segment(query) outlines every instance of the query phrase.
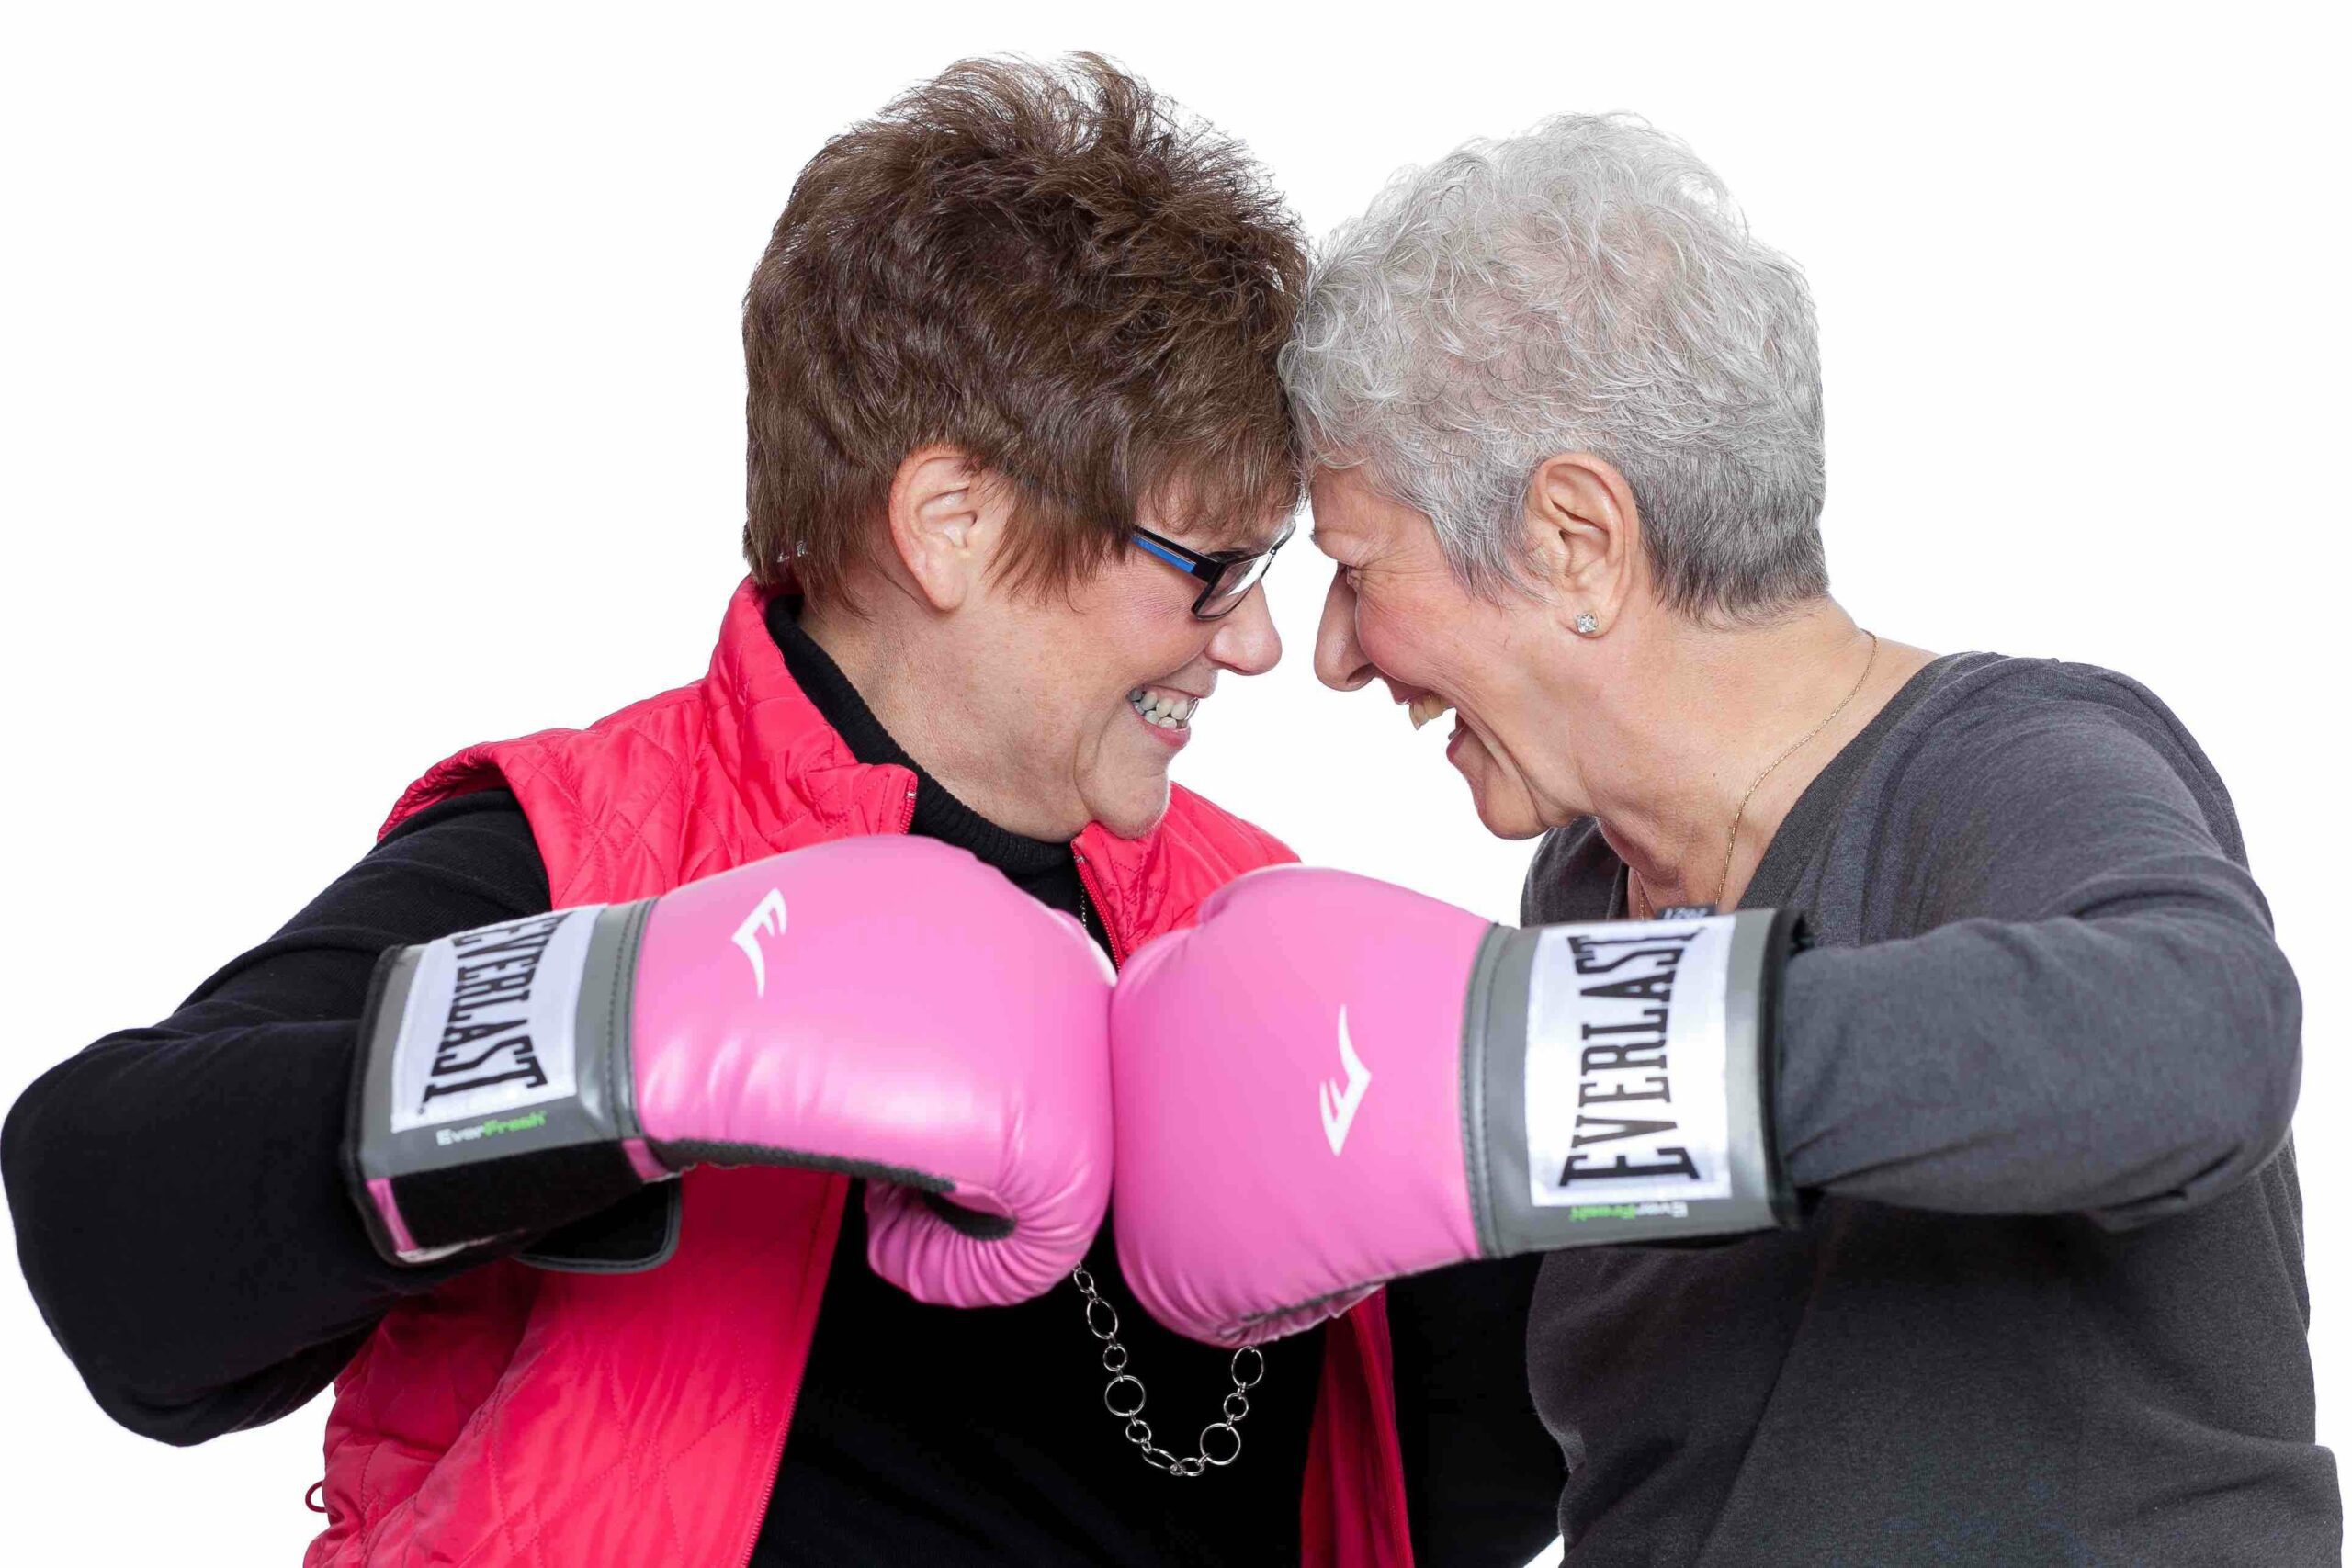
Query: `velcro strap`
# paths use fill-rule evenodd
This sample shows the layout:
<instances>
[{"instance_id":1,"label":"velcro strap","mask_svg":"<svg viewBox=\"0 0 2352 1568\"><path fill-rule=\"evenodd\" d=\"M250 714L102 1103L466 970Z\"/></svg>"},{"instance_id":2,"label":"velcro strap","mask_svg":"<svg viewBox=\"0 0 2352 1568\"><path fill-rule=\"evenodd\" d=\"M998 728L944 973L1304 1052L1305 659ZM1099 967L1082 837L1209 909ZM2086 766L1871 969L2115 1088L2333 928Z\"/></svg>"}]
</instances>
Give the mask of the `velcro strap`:
<instances>
[{"instance_id":1,"label":"velcro strap","mask_svg":"<svg viewBox=\"0 0 2352 1568\"><path fill-rule=\"evenodd\" d=\"M387 953L380 964L363 1025L345 1155L355 1198L380 1250L401 1262L424 1263L473 1246L545 1230L628 1194L648 1178L651 1157L637 1140L627 1045L628 981L649 900L632 905L580 907L492 926Z\"/></svg>"},{"instance_id":2,"label":"velcro strap","mask_svg":"<svg viewBox=\"0 0 2352 1568\"><path fill-rule=\"evenodd\" d=\"M1778 983L1795 922L1783 911L1759 910L1724 916L1498 931L1481 959L1464 1057L1478 1100L1470 1153L1484 1245L1498 1254L1573 1246L1741 1233L1789 1223L1794 1212L1770 1137Z\"/></svg>"},{"instance_id":3,"label":"velcro strap","mask_svg":"<svg viewBox=\"0 0 2352 1568\"><path fill-rule=\"evenodd\" d=\"M575 908L465 932L424 946L408 986L392 1051L388 1126L394 1134L424 1127L442 1128L434 1140L442 1146L545 1124L545 1112L532 1116L530 1107L575 1094L577 1056L575 1015L597 907Z\"/></svg>"},{"instance_id":4,"label":"velcro strap","mask_svg":"<svg viewBox=\"0 0 2352 1568\"><path fill-rule=\"evenodd\" d=\"M1542 930L1532 972L1525 1060L1530 1202L1542 1209L1686 1203L1731 1196L1728 984L1733 919L1711 918Z\"/></svg>"}]
</instances>

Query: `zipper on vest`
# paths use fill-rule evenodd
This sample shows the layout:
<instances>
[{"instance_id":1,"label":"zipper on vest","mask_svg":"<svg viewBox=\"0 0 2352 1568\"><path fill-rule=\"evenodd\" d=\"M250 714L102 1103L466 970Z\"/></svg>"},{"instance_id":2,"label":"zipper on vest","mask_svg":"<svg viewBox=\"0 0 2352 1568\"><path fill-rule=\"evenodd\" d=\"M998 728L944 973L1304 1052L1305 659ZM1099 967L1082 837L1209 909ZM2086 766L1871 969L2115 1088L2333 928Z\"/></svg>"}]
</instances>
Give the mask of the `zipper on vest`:
<instances>
[{"instance_id":1,"label":"zipper on vest","mask_svg":"<svg viewBox=\"0 0 2352 1568\"><path fill-rule=\"evenodd\" d=\"M1108 908L1102 897L1086 855L1073 846L1072 852L1077 873L1084 894L1091 903L1109 947L1109 953L1114 968L1122 965L1128 953L1109 919Z\"/></svg>"},{"instance_id":2,"label":"zipper on vest","mask_svg":"<svg viewBox=\"0 0 2352 1568\"><path fill-rule=\"evenodd\" d=\"M766 1480L763 1487L757 1506L752 1515L751 1533L736 1568L749 1568L757 1548L780 1476L780 1467L786 1442L780 1440L770 1455ZM786 1401L781 1427L787 1436L797 1404L798 1389L797 1385L791 1397ZM807 1367L804 1356L801 1381L805 1382Z\"/></svg>"}]
</instances>

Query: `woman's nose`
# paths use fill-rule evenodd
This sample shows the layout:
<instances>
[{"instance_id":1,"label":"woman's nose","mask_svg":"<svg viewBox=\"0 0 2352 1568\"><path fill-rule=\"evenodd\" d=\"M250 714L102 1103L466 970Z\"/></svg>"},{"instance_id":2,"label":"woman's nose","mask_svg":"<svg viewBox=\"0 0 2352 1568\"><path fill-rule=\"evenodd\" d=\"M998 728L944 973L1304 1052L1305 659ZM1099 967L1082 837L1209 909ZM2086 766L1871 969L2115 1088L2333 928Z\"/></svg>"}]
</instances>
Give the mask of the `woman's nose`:
<instances>
[{"instance_id":1,"label":"woman's nose","mask_svg":"<svg viewBox=\"0 0 2352 1568\"><path fill-rule=\"evenodd\" d=\"M1352 691L1368 683L1375 671L1357 642L1355 626L1355 598L1342 569L1335 571L1328 592L1317 632L1314 663L1317 678L1327 686L1339 691Z\"/></svg>"},{"instance_id":2,"label":"woman's nose","mask_svg":"<svg viewBox=\"0 0 2352 1568\"><path fill-rule=\"evenodd\" d=\"M1283 652L1280 636L1272 621L1263 586L1254 587L1239 605L1218 621L1208 646L1208 654L1214 661L1244 676L1262 673L1275 667Z\"/></svg>"}]
</instances>

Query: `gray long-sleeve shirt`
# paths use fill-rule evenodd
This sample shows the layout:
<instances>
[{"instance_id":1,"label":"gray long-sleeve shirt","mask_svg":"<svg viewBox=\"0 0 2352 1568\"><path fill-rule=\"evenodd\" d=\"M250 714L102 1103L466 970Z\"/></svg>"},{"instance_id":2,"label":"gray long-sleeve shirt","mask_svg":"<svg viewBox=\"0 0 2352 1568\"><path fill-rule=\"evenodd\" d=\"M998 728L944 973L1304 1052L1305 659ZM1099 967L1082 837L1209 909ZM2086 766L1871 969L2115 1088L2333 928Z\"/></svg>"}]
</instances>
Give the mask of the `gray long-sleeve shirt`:
<instances>
[{"instance_id":1,"label":"gray long-sleeve shirt","mask_svg":"<svg viewBox=\"0 0 2352 1568\"><path fill-rule=\"evenodd\" d=\"M1545 1259L1530 1328L1530 1371L1539 1405L1571 1465L1560 1512L1571 1564L2335 1564L2342 1517L2334 1456L2316 1445L2299 1192L2287 1133L2300 1077L2300 1002L2219 777L2176 717L2136 682L2087 666L1966 653L1929 664L1804 792L1769 846L1742 905L1804 909L1816 947L1791 964L1784 1007L1776 1141L1809 1206L1803 1228L1702 1247L1562 1250ZM1589 820L1550 834L1530 869L1521 918L1529 924L1622 916L1624 868Z\"/></svg>"}]
</instances>

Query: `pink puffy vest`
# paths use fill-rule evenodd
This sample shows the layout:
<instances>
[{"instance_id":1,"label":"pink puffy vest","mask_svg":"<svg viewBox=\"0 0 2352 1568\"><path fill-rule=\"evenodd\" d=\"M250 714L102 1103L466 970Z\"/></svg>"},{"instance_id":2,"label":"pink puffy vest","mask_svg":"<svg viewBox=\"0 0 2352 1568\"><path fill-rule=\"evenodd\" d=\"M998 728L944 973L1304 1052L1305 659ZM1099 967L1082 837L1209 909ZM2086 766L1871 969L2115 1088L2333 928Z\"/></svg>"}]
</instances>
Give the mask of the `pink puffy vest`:
<instances>
[{"instance_id":1,"label":"pink puffy vest","mask_svg":"<svg viewBox=\"0 0 2352 1568\"><path fill-rule=\"evenodd\" d=\"M847 1179L811 1171L699 1168L683 1177L684 1220L676 1254L662 1268L628 1276L546 1272L502 1260L390 1312L339 1377L325 1439L327 1526L306 1554L306 1566L645 1563L735 1568L749 1559L783 1450L840 1222ZM430 770L400 798L384 828L449 796L502 784L519 796L546 863L554 906L636 899L763 856L844 836L906 831L913 808L913 776L902 768L860 764L791 680L763 621L764 597L747 581L735 594L704 680L637 704L591 727L469 748ZM1330 1326L1301 1508L1306 1563L1334 1568L1407 1568L1410 1562L1384 1303L1376 1297ZM1121 960L1139 943L1187 922L1206 895L1245 871L1293 858L1273 838L1178 787L1164 822L1147 839L1124 841L1091 825L1075 845L1082 876Z\"/></svg>"}]
</instances>

